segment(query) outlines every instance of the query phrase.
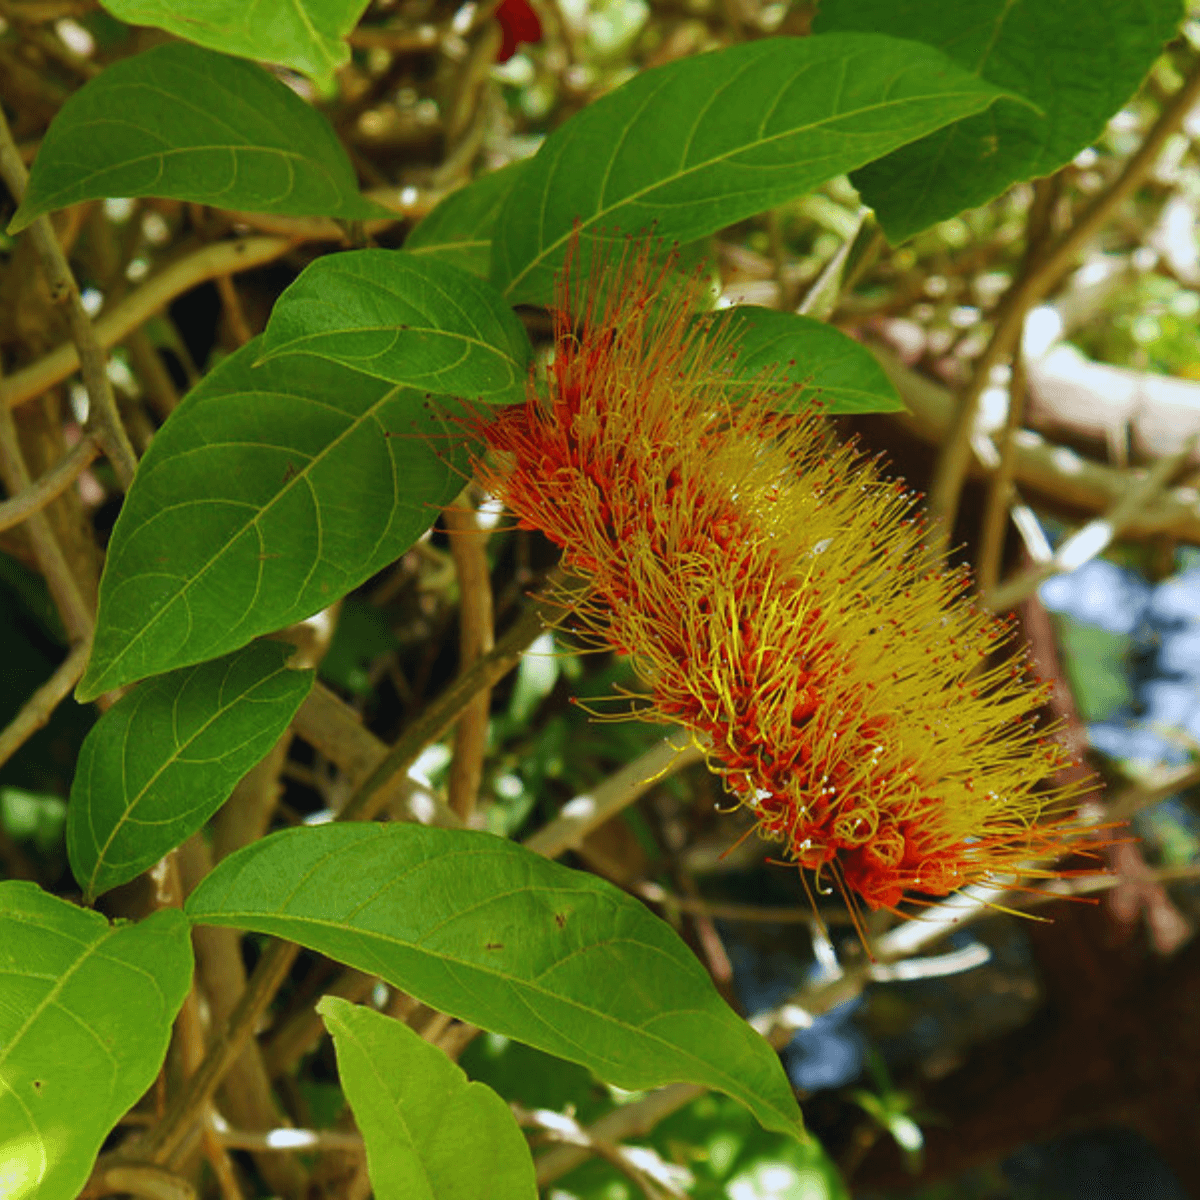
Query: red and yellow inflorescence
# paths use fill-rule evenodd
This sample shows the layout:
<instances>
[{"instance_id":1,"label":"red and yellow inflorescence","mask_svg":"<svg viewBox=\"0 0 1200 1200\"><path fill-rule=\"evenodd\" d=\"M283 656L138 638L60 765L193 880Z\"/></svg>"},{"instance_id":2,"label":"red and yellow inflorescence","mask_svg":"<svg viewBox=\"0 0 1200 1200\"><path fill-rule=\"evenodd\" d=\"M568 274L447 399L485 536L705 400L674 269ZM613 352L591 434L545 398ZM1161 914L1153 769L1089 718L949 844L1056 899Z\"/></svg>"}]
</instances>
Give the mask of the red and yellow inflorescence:
<instances>
[{"instance_id":1,"label":"red and yellow inflorescence","mask_svg":"<svg viewBox=\"0 0 1200 1200\"><path fill-rule=\"evenodd\" d=\"M830 437L814 412L777 412L781 399L766 379L738 392L729 385L730 345L694 317L691 289L642 249L609 266L602 290L561 283L555 317L555 350L545 386L530 385L527 401L477 425L491 453L479 466L480 478L521 520L562 547L566 567L591 585L574 613L585 633L629 657L648 694L637 715L688 727L734 796L755 814L760 833L782 845L799 866L828 875L873 908L895 908L907 892L943 897L966 884L1016 873L1065 851L1072 831L1065 795L1043 788L1068 755L1034 730L1035 711L1046 698L1019 661L992 662L1011 630L969 599L965 574L944 571L923 545L911 495Z\"/></svg>"}]
</instances>

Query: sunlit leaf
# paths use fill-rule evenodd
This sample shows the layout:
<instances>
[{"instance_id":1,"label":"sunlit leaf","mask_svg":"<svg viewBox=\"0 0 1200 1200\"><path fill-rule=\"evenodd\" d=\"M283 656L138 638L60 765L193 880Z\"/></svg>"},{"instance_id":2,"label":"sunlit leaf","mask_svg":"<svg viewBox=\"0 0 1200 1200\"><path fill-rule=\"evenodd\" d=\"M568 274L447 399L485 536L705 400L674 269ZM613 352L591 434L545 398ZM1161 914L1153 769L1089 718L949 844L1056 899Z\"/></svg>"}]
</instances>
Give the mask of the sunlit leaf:
<instances>
[{"instance_id":1,"label":"sunlit leaf","mask_svg":"<svg viewBox=\"0 0 1200 1200\"><path fill-rule=\"evenodd\" d=\"M497 836L396 823L380 825L329 825L278 832L224 859L190 896L186 910L193 921L276 934L377 975L441 1011L589 1067L604 1080L628 1089L643 1089L675 1081L691 1081L726 1092L746 1105L765 1127L800 1136L800 1113L782 1068L771 1046L726 1006L700 963L673 930L631 897L592 875L565 868Z\"/></svg>"},{"instance_id":2,"label":"sunlit leaf","mask_svg":"<svg viewBox=\"0 0 1200 1200\"><path fill-rule=\"evenodd\" d=\"M378 1200L536 1200L537 1190L534 1167L526 1141L507 1104L485 1084L471 1081L444 1052L398 1021L333 996L325 996L317 1006L334 1041L342 1084L365 1142L371 1181Z\"/></svg>"},{"instance_id":3,"label":"sunlit leaf","mask_svg":"<svg viewBox=\"0 0 1200 1200\"><path fill-rule=\"evenodd\" d=\"M333 72L347 63L351 52L343 39L354 29L369 0L289 0L279 3L245 3L240 0L103 0L103 6L113 15L131 24L155 26L201 46L265 62L278 63L309 75L323 84L331 82Z\"/></svg>"},{"instance_id":4,"label":"sunlit leaf","mask_svg":"<svg viewBox=\"0 0 1200 1200\"><path fill-rule=\"evenodd\" d=\"M351 163L327 120L276 78L255 65L183 43L170 43L110 65L67 100L49 127L36 156L25 196L9 227L14 233L43 213L89 199L130 196L166 197L231 209L282 214L362 218L387 213L360 195Z\"/></svg>"},{"instance_id":5,"label":"sunlit leaf","mask_svg":"<svg viewBox=\"0 0 1200 1200\"><path fill-rule=\"evenodd\" d=\"M805 193L824 182L993 103L1003 92L960 68L929 46L864 33L800 39L781 37L753 41L648 70L589 105L557 129L522 170L502 210L493 240L492 279L514 301L543 301L552 293L553 279L576 230L585 238L646 231L672 241L689 241Z\"/></svg>"},{"instance_id":6,"label":"sunlit leaf","mask_svg":"<svg viewBox=\"0 0 1200 1200\"><path fill-rule=\"evenodd\" d=\"M191 984L192 956L189 927L179 910L160 910L137 924L110 925L106 918L48 894L30 882L0 881L0 1194L11 1200L76 1200L107 1134L153 1082L164 1060L173 1021Z\"/></svg>"},{"instance_id":7,"label":"sunlit leaf","mask_svg":"<svg viewBox=\"0 0 1200 1200\"><path fill-rule=\"evenodd\" d=\"M255 643L225 658L178 670L139 685L105 713L86 738L79 754L68 811L67 848L72 870L88 900L135 877L201 827L225 801L240 778L266 754L283 733L312 684L313 672L287 669L288 646L278 642Z\"/></svg>"}]
</instances>

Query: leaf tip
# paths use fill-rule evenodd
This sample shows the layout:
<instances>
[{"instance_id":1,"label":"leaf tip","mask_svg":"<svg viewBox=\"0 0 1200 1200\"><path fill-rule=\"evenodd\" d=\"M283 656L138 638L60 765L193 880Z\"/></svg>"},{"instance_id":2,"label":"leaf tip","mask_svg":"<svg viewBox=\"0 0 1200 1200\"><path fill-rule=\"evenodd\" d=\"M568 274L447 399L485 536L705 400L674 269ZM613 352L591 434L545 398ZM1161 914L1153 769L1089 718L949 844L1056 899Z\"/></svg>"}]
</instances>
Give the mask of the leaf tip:
<instances>
[{"instance_id":1,"label":"leaf tip","mask_svg":"<svg viewBox=\"0 0 1200 1200\"><path fill-rule=\"evenodd\" d=\"M21 202L7 226L5 232L10 235L15 235L23 230L35 220L38 214L32 211L27 203Z\"/></svg>"}]
</instances>

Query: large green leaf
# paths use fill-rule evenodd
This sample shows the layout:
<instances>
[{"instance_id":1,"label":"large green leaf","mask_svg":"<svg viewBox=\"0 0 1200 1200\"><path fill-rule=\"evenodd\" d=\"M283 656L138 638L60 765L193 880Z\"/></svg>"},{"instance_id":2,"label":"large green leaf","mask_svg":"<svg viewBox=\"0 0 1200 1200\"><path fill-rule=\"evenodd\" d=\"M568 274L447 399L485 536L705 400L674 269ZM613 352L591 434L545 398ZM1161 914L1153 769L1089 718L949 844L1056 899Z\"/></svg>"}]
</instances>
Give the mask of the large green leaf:
<instances>
[{"instance_id":1,"label":"large green leaf","mask_svg":"<svg viewBox=\"0 0 1200 1200\"><path fill-rule=\"evenodd\" d=\"M492 234L505 201L526 163L522 160L481 176L466 186L452 193L438 204L415 228L405 240L404 249L415 254L437 258L485 278L489 275Z\"/></svg>"},{"instance_id":2,"label":"large green leaf","mask_svg":"<svg viewBox=\"0 0 1200 1200\"><path fill-rule=\"evenodd\" d=\"M302 353L329 360L393 383L493 402L515 401L523 398L531 347L521 322L489 283L450 263L393 250L370 249L327 255L310 264L276 301L262 340L260 361Z\"/></svg>"},{"instance_id":3,"label":"large green leaf","mask_svg":"<svg viewBox=\"0 0 1200 1200\"><path fill-rule=\"evenodd\" d=\"M67 100L51 124L35 158L25 196L9 227L14 233L45 212L90 199L117 196L169 197L232 209L283 214L363 218L386 212L359 194L353 169L329 122L289 88L256 65L183 43L171 43L110 65Z\"/></svg>"},{"instance_id":4,"label":"large green leaf","mask_svg":"<svg viewBox=\"0 0 1200 1200\"><path fill-rule=\"evenodd\" d=\"M799 1137L801 1116L781 1066L770 1045L726 1006L703 968L676 934L638 902L601 879L555 864L513 843L487 834L395 823L383 825L333 825L282 831L224 859L191 895L186 910L193 921L277 934L374 974L442 1011L588 1067L608 1082L633 1090L686 1080L725 1092L746 1104L764 1126Z\"/></svg>"},{"instance_id":5,"label":"large green leaf","mask_svg":"<svg viewBox=\"0 0 1200 1200\"><path fill-rule=\"evenodd\" d=\"M366 1146L369 1172L376 1200L537 1200L537 1187L533 1162L525 1139L506 1103L485 1083L469 1082L464 1072L441 1051L399 1021L333 996L325 996L317 1006L335 1043L340 1079Z\"/></svg>"},{"instance_id":6,"label":"large green leaf","mask_svg":"<svg viewBox=\"0 0 1200 1200\"><path fill-rule=\"evenodd\" d=\"M1047 175L1064 165L1098 136L1106 123L1136 89L1183 16L1179 0L891 0L822 0L815 27L820 32L866 30L900 35L936 46L967 71L1029 101L1035 107L1002 101L982 115L965 118L860 170L853 179L893 244L961 211L985 203L1015 182Z\"/></svg>"},{"instance_id":7,"label":"large green leaf","mask_svg":"<svg viewBox=\"0 0 1200 1200\"><path fill-rule=\"evenodd\" d=\"M921 44L865 34L800 39L771 37L647 70L578 113L552 134L518 179L503 208L493 242L492 278L514 302L546 300L576 227L584 237L651 231L668 240L689 241L804 193L830 179L993 103L1002 91L956 67L939 52Z\"/></svg>"},{"instance_id":8,"label":"large green leaf","mask_svg":"<svg viewBox=\"0 0 1200 1200\"><path fill-rule=\"evenodd\" d=\"M287 669L290 647L279 642L255 643L227 657L172 672L143 683L106 712L85 739L77 763L68 810L66 837L70 865L88 900L135 877L200 828L225 801L240 778L265 755L283 733L313 683L313 672Z\"/></svg>"},{"instance_id":9,"label":"large green leaf","mask_svg":"<svg viewBox=\"0 0 1200 1200\"><path fill-rule=\"evenodd\" d=\"M276 3L246 3L242 0L103 0L103 6L117 18L132 24L159 27L198 45L256 60L281 64L310 75L324 85L332 82L332 73L349 60L349 48L343 40L355 27L369 0L282 0Z\"/></svg>"},{"instance_id":10,"label":"large green leaf","mask_svg":"<svg viewBox=\"0 0 1200 1200\"><path fill-rule=\"evenodd\" d=\"M714 336L725 330L736 350L731 379L735 385L758 379L766 380L779 395L779 407L793 408L817 402L829 414L903 411L903 405L895 389L873 355L864 346L832 326L809 317L752 306L739 306L707 318Z\"/></svg>"},{"instance_id":11,"label":"large green leaf","mask_svg":"<svg viewBox=\"0 0 1200 1200\"><path fill-rule=\"evenodd\" d=\"M409 547L462 487L468 468L461 436L423 393L397 387L313 356L295 355L254 368L260 347L256 340L226 359L188 395L160 430L142 461L114 529L100 590L100 606L90 664L76 694L83 700L137 679L227 653L270 631L313 614L368 578Z\"/></svg>"},{"instance_id":12,"label":"large green leaf","mask_svg":"<svg viewBox=\"0 0 1200 1200\"><path fill-rule=\"evenodd\" d=\"M165 1057L172 1023L191 984L192 956L188 924L178 910L161 910L140 923L111 925L102 916L52 896L29 882L0 882L0 1193L9 1200L75 1200L108 1133L153 1082Z\"/></svg>"}]
</instances>

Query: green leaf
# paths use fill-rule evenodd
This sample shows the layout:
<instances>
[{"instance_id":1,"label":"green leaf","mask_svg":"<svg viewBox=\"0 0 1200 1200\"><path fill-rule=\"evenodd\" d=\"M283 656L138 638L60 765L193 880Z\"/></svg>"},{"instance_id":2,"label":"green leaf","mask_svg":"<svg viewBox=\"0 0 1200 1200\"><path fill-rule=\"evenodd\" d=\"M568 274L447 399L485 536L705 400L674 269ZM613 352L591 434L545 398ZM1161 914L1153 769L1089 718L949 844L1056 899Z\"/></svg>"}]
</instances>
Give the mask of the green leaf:
<instances>
[{"instance_id":1,"label":"green leaf","mask_svg":"<svg viewBox=\"0 0 1200 1200\"><path fill-rule=\"evenodd\" d=\"M546 300L575 228L588 237L651 231L665 239L689 241L809 191L822 183L994 102L1002 91L956 67L934 49L912 42L864 34L798 39L782 37L755 41L648 70L579 112L552 134L518 179L502 211L493 243L492 277L513 302Z\"/></svg>"},{"instance_id":2,"label":"green leaf","mask_svg":"<svg viewBox=\"0 0 1200 1200\"><path fill-rule=\"evenodd\" d=\"M158 27L198 45L256 60L281 64L311 76L325 87L331 85L333 72L347 63L351 53L343 39L354 29L369 0L300 0L263 4L248 4L241 0L104 0L103 6L116 17L131 24Z\"/></svg>"},{"instance_id":3,"label":"green leaf","mask_svg":"<svg viewBox=\"0 0 1200 1200\"><path fill-rule=\"evenodd\" d=\"M644 1140L666 1163L686 1165L694 1180L683 1187L689 1200L852 1200L834 1162L814 1136L801 1143L761 1129L744 1109L725 1097L708 1091L657 1124ZM562 1193L583 1200L611 1200L624 1181L611 1165L594 1157L556 1182ZM953 1200L966 1200L956 1193Z\"/></svg>"},{"instance_id":4,"label":"green leaf","mask_svg":"<svg viewBox=\"0 0 1200 1200\"><path fill-rule=\"evenodd\" d=\"M963 69L1031 103L1001 102L983 115L967 117L864 168L852 178L893 244L1002 193L1010 184L1051 174L1089 145L1138 86L1183 16L1179 0L960 0L822 0L815 27L819 32L868 30L901 35L938 47Z\"/></svg>"},{"instance_id":5,"label":"green leaf","mask_svg":"<svg viewBox=\"0 0 1200 1200\"><path fill-rule=\"evenodd\" d=\"M399 1021L333 996L326 996L316 1005L334 1039L340 1078L366 1146L369 1173L377 1200L537 1200L537 1183L529 1147L511 1111L500 1097L483 1083L469 1082L464 1072L441 1051Z\"/></svg>"},{"instance_id":6,"label":"green leaf","mask_svg":"<svg viewBox=\"0 0 1200 1200\"><path fill-rule=\"evenodd\" d=\"M309 354L397 384L500 403L522 399L532 351L524 328L509 306L488 283L451 264L401 251L370 249L328 255L312 262L276 301L262 340L259 362L297 354Z\"/></svg>"},{"instance_id":7,"label":"green leaf","mask_svg":"<svg viewBox=\"0 0 1200 1200\"><path fill-rule=\"evenodd\" d=\"M387 212L360 195L351 164L327 120L287 87L258 66L183 43L170 43L110 65L67 100L51 124L35 158L25 196L8 229L21 230L41 214L85 200L117 196L167 197L231 209L282 214L364 218Z\"/></svg>"},{"instance_id":8,"label":"green leaf","mask_svg":"<svg viewBox=\"0 0 1200 1200\"><path fill-rule=\"evenodd\" d=\"M191 984L192 955L188 924L178 910L163 910L136 924L110 925L101 915L76 907L26 882L0 882L0 1195L41 1200L75 1200L107 1135L152 1083L164 1059L173 1021Z\"/></svg>"},{"instance_id":9,"label":"green leaf","mask_svg":"<svg viewBox=\"0 0 1200 1200\"><path fill-rule=\"evenodd\" d=\"M405 240L404 249L415 254L438 258L484 278L489 274L492 235L502 207L526 162L518 161L480 177L443 199L413 230Z\"/></svg>"},{"instance_id":10,"label":"green leaf","mask_svg":"<svg viewBox=\"0 0 1200 1200\"><path fill-rule=\"evenodd\" d=\"M633 899L599 878L561 866L503 839L486 834L397 824L333 825L282 831L225 858L192 894L186 910L193 921L275 934L372 973L442 1011L588 1067L604 1080L627 1089L642 1089L687 1080L722 1091L743 1102L766 1127L801 1137L801 1116L778 1058L768 1044L725 1005L702 966L674 931Z\"/></svg>"},{"instance_id":11,"label":"green leaf","mask_svg":"<svg viewBox=\"0 0 1200 1200\"><path fill-rule=\"evenodd\" d=\"M461 488L469 466L461 435L422 393L401 389L328 361L298 354L255 369L260 347L256 340L225 360L188 395L160 430L142 461L114 529L101 582L99 610L91 660L76 693L82 701L137 679L225 654L261 635L312 615L367 579L409 547Z\"/></svg>"},{"instance_id":12,"label":"green leaf","mask_svg":"<svg viewBox=\"0 0 1200 1200\"><path fill-rule=\"evenodd\" d=\"M736 384L762 378L779 391L780 408L791 409L816 402L829 414L904 411L897 392L873 355L864 346L832 326L809 317L752 306L739 306L707 318L714 335L726 329L738 353L733 363L732 381Z\"/></svg>"},{"instance_id":13,"label":"green leaf","mask_svg":"<svg viewBox=\"0 0 1200 1200\"><path fill-rule=\"evenodd\" d=\"M227 657L169 673L141 684L105 713L87 736L80 751L68 809L67 848L72 870L89 904L96 896L137 876L202 826L225 801L240 778L266 755L282 734L311 687L314 672L288 669L286 662L292 647L276 642L255 643Z\"/></svg>"}]
</instances>

